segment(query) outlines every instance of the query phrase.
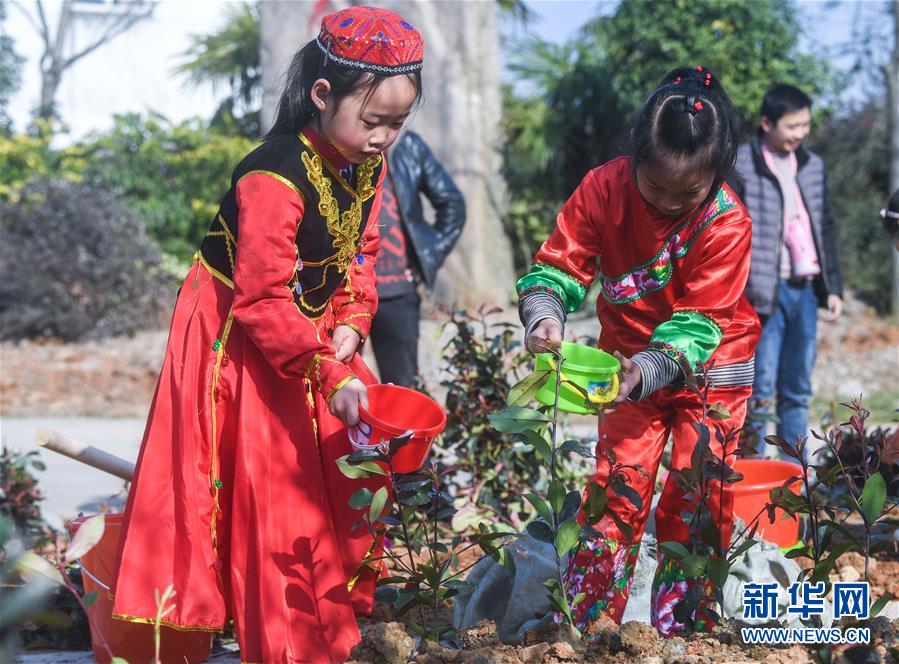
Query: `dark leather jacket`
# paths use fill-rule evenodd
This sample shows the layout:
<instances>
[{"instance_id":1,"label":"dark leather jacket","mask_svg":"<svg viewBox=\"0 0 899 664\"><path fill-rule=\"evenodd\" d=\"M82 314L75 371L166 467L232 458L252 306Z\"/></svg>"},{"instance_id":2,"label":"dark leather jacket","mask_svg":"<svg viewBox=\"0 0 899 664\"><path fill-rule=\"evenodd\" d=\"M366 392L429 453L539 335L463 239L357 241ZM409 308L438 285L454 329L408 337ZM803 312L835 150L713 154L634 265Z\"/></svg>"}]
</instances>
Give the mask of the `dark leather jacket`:
<instances>
[{"instance_id":1,"label":"dark leather jacket","mask_svg":"<svg viewBox=\"0 0 899 664\"><path fill-rule=\"evenodd\" d=\"M466 214L463 195L447 172L437 160L420 136L408 130L388 152L388 175L391 179L397 199L402 221L426 286L433 289L437 271L457 241L464 225ZM425 220L420 193L426 196L435 210L435 218L433 225Z\"/></svg>"}]
</instances>

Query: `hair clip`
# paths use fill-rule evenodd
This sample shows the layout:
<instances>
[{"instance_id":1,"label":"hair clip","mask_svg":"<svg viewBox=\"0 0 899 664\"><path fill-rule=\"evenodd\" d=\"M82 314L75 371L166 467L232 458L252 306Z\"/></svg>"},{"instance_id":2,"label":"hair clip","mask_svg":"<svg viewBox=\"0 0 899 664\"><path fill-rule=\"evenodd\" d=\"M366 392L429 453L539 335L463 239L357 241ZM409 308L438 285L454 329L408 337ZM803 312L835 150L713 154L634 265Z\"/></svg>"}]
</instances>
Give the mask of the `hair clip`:
<instances>
[{"instance_id":1,"label":"hair clip","mask_svg":"<svg viewBox=\"0 0 899 664\"><path fill-rule=\"evenodd\" d=\"M697 71L702 72L703 69L702 66L697 66L696 69Z\"/></svg>"},{"instance_id":2,"label":"hair clip","mask_svg":"<svg viewBox=\"0 0 899 664\"><path fill-rule=\"evenodd\" d=\"M697 111L701 111L703 110L703 106L701 102L702 101L697 101L693 104L693 108Z\"/></svg>"},{"instance_id":3,"label":"hair clip","mask_svg":"<svg viewBox=\"0 0 899 664\"><path fill-rule=\"evenodd\" d=\"M707 79L705 82L705 86L710 86L710 80Z\"/></svg>"},{"instance_id":4,"label":"hair clip","mask_svg":"<svg viewBox=\"0 0 899 664\"><path fill-rule=\"evenodd\" d=\"M681 77L677 77L673 82L676 85L681 83L682 79Z\"/></svg>"}]
</instances>

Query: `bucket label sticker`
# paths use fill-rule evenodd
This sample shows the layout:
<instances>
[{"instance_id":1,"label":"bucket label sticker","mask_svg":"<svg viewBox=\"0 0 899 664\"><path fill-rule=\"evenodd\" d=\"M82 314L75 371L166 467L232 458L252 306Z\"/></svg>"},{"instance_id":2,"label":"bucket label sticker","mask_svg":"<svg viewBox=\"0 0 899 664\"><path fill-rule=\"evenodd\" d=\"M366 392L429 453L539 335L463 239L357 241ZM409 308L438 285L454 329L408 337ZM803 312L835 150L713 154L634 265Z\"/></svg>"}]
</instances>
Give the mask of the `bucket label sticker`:
<instances>
[{"instance_id":1,"label":"bucket label sticker","mask_svg":"<svg viewBox=\"0 0 899 664\"><path fill-rule=\"evenodd\" d=\"M588 384L588 393L598 393L606 391L610 387L611 381L600 382L594 381L590 381Z\"/></svg>"}]
</instances>

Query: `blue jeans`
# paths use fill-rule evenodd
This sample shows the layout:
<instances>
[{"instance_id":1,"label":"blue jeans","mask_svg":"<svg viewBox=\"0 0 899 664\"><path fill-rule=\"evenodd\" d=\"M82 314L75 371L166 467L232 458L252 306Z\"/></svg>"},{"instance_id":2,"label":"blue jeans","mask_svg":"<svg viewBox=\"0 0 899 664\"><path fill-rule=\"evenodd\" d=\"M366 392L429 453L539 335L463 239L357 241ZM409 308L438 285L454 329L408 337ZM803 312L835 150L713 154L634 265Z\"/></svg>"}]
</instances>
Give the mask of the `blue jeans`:
<instances>
[{"instance_id":1,"label":"blue jeans","mask_svg":"<svg viewBox=\"0 0 899 664\"><path fill-rule=\"evenodd\" d=\"M771 414L773 405L778 419L777 435L794 444L797 438L808 436L808 407L812 392L811 376L816 356L817 302L812 282L792 286L787 280L779 280L776 310L763 321L761 336L756 351L756 370L750 407L753 414ZM750 425L760 434L759 453L765 450L764 434L767 422L753 419ZM775 456L784 457L778 448Z\"/></svg>"}]
</instances>

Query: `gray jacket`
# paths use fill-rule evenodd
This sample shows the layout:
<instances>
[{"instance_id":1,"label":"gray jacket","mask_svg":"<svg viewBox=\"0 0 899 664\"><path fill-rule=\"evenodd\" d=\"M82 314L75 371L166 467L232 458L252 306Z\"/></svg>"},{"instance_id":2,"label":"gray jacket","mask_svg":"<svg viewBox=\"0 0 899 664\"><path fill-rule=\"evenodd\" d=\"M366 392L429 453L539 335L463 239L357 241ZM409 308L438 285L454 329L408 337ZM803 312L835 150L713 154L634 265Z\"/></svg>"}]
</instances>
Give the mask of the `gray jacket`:
<instances>
[{"instance_id":1,"label":"gray jacket","mask_svg":"<svg viewBox=\"0 0 899 664\"><path fill-rule=\"evenodd\" d=\"M753 139L739 147L735 171L729 182L745 204L752 219L752 257L746 295L758 313L763 316L771 315L775 309L779 276L780 254L783 247L783 198L777 179L767 166L761 151L760 135L756 135ZM836 246L835 226L828 199L825 167L819 156L801 146L796 153L798 165L797 178L804 204L810 216L813 235L822 273L815 278L815 289L820 307L825 307L828 294L843 295L843 286Z\"/></svg>"}]
</instances>

